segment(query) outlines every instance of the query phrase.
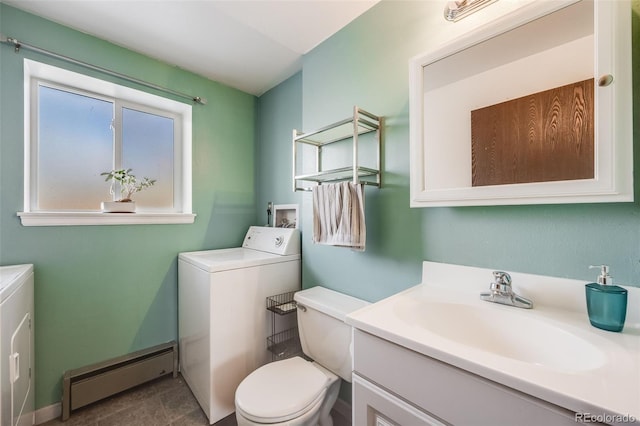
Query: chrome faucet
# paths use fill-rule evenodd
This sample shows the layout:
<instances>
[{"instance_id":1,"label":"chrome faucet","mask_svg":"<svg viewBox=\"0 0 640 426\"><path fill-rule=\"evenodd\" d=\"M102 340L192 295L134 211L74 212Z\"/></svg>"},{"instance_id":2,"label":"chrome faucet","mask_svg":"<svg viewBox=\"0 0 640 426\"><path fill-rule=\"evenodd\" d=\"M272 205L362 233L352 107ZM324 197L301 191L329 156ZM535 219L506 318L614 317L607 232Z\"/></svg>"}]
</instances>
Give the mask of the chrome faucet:
<instances>
[{"instance_id":1,"label":"chrome faucet","mask_svg":"<svg viewBox=\"0 0 640 426\"><path fill-rule=\"evenodd\" d=\"M528 309L532 309L533 305L532 301L518 295L512 290L511 279L510 275L508 273L501 271L493 271L494 281L490 286L490 291L480 293L480 299L487 301L512 306Z\"/></svg>"}]
</instances>

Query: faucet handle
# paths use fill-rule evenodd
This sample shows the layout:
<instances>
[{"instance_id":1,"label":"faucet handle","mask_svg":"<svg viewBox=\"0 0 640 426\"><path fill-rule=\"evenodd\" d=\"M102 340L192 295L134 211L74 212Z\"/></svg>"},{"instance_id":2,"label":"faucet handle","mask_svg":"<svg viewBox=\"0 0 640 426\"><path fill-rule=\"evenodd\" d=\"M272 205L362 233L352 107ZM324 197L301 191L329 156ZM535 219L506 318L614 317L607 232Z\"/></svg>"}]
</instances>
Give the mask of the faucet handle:
<instances>
[{"instance_id":1,"label":"faucet handle","mask_svg":"<svg viewBox=\"0 0 640 426\"><path fill-rule=\"evenodd\" d=\"M533 307L533 303L529 300L513 292L511 284L512 280L510 275L506 272L502 271L493 271L494 281L490 285L490 292L481 292L480 297L482 300L513 306L529 309Z\"/></svg>"},{"instance_id":2,"label":"faucet handle","mask_svg":"<svg viewBox=\"0 0 640 426\"><path fill-rule=\"evenodd\" d=\"M501 271L493 271L494 281L497 284L501 284L510 286L511 284L511 277L507 272Z\"/></svg>"}]
</instances>

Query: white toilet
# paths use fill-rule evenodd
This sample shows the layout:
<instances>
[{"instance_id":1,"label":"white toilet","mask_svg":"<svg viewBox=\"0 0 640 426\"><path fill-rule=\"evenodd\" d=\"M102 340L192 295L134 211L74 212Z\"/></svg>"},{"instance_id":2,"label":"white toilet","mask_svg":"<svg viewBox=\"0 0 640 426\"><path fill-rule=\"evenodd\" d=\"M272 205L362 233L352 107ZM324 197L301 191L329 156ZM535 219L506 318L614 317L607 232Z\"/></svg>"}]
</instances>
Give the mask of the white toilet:
<instances>
[{"instance_id":1,"label":"white toilet","mask_svg":"<svg viewBox=\"0 0 640 426\"><path fill-rule=\"evenodd\" d=\"M333 424L330 412L338 396L341 378L351 383L352 365L352 328L345 323L345 316L369 303L322 287L314 287L297 293L294 298L298 305L297 315L299 331L303 352L314 361L310 362L300 357L296 357L275 362L262 366L247 376L239 385L235 395L236 417L239 426L263 425L280 426L284 425L293 426L329 426Z\"/></svg>"}]
</instances>

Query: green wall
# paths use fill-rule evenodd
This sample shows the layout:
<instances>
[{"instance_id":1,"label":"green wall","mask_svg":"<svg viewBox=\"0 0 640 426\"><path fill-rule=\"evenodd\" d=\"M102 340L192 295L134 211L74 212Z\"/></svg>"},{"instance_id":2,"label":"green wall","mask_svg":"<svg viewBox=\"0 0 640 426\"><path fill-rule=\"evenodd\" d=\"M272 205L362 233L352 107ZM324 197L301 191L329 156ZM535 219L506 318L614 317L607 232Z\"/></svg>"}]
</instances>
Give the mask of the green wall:
<instances>
[{"instance_id":1,"label":"green wall","mask_svg":"<svg viewBox=\"0 0 640 426\"><path fill-rule=\"evenodd\" d=\"M197 215L194 225L176 225L23 227L15 213L23 209L23 57L77 70L82 70L25 50L16 55L9 45L0 45L0 264L34 263L35 270L36 407L40 408L61 401L61 376L65 370L79 367L177 338L177 253L186 251L235 246L240 244L248 226L255 223L255 128L257 101L255 97L23 12L0 3L0 30L4 34L71 57L179 91L200 95L208 99L208 106L193 106L193 210Z\"/></svg>"},{"instance_id":2,"label":"green wall","mask_svg":"<svg viewBox=\"0 0 640 426\"><path fill-rule=\"evenodd\" d=\"M594 279L596 274L586 268L591 264L610 264L616 283L640 286L640 179L635 171L636 203L471 207L410 209L409 204L409 150L408 59L459 35L482 22L478 14L451 25L442 19L442 4L437 2L385 1L377 5L305 56L299 95L290 97L290 103L302 98L302 130L309 131L349 116L354 104L386 118L383 154L383 188L366 188L367 249L363 254L340 248L315 245L311 242L311 196L308 192L297 195L302 207L303 255L303 285L307 287L319 284L371 301L375 301L421 282L421 260L426 260L588 280ZM633 33L634 105L640 105L640 0L633 0ZM281 153L269 167L290 169L290 146L268 138L261 139L262 149ZM282 176L282 182L257 185L261 199L275 198L275 190L290 186L290 178ZM635 164L640 164L640 121L636 112L634 118ZM282 128L288 125L286 117L280 117ZM278 86L272 92L286 90Z\"/></svg>"},{"instance_id":3,"label":"green wall","mask_svg":"<svg viewBox=\"0 0 640 426\"><path fill-rule=\"evenodd\" d=\"M302 72L297 74L261 96L258 100L258 111L257 132L258 136L257 153L258 158L256 176L256 183L259 190L256 195L257 205L257 224L263 225L267 223L267 203L272 202L276 204L301 204L301 193L293 193L291 181L292 177L291 147L292 129L302 129Z\"/></svg>"}]
</instances>

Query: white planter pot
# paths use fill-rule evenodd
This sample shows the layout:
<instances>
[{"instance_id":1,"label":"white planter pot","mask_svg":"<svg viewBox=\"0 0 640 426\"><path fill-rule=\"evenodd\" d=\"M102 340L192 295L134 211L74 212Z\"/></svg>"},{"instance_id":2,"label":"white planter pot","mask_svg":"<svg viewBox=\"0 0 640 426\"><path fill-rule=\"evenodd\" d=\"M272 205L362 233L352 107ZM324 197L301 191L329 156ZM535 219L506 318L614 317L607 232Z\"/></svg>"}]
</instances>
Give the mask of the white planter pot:
<instances>
[{"instance_id":1,"label":"white planter pot","mask_svg":"<svg viewBox=\"0 0 640 426\"><path fill-rule=\"evenodd\" d=\"M135 212L136 207L134 202L106 201L101 203L101 208L103 212L108 213L131 213Z\"/></svg>"}]
</instances>

